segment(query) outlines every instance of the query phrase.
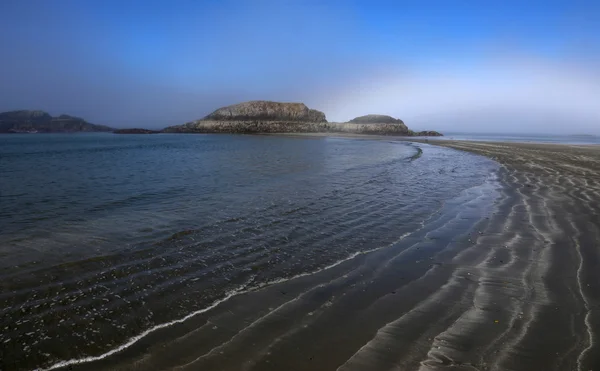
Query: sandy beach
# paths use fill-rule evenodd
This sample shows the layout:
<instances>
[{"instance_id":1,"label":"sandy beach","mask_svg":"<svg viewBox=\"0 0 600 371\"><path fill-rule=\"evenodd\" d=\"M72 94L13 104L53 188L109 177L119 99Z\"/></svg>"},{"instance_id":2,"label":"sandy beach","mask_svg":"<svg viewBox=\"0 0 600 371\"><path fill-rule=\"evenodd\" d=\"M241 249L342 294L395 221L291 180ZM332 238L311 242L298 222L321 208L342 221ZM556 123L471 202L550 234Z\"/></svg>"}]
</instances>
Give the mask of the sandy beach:
<instances>
[{"instance_id":1,"label":"sandy beach","mask_svg":"<svg viewBox=\"0 0 600 371\"><path fill-rule=\"evenodd\" d=\"M444 206L453 217L431 221L393 246L357 256L331 268L240 295L233 293L231 298L178 324L147 335L128 348L95 362L70 366L76 369L149 370L417 370L600 370L600 348L597 341L600 328L600 249L600 147L532 144L439 141L434 144L491 157L502 165L497 173L499 188L480 191L479 199L495 198L494 209L488 213L458 199Z\"/></svg>"},{"instance_id":2,"label":"sandy beach","mask_svg":"<svg viewBox=\"0 0 600 371\"><path fill-rule=\"evenodd\" d=\"M585 146L521 143L487 143L443 141L435 144L488 156L502 164L504 181L513 191L513 206L495 228L501 232L494 236L484 236L478 241L484 246L493 247L496 256L480 267L489 281L480 280L481 304L505 302L496 314L507 319L497 326L503 328L501 332L496 331L488 345L498 356L490 357L475 351L447 350L443 353L450 361L470 359L469 353L481 360L473 365L479 369L518 369L595 370L600 368L600 350L598 346L598 332L600 328L600 284L598 278L600 258L600 146ZM466 338L470 332L464 328L477 329L483 318L489 319L475 301L470 315L461 317L445 335L454 335L453 342ZM521 277L522 283L517 291L501 284L484 294L485 287L509 278Z\"/></svg>"}]
</instances>

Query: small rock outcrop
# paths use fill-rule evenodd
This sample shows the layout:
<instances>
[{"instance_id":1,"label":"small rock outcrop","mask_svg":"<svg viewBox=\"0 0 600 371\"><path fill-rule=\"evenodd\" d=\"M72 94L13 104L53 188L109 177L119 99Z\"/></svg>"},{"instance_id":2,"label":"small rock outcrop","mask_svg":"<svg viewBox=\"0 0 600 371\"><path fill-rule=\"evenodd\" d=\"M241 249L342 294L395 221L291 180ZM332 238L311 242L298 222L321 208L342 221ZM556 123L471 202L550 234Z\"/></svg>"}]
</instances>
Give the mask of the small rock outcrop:
<instances>
[{"instance_id":1,"label":"small rock outcrop","mask_svg":"<svg viewBox=\"0 0 600 371\"><path fill-rule=\"evenodd\" d=\"M309 109L304 103L284 103L268 101L250 101L220 108L203 118L203 120L214 121L279 121L308 122L319 123L327 121L324 113L313 109Z\"/></svg>"},{"instance_id":2,"label":"small rock outcrop","mask_svg":"<svg viewBox=\"0 0 600 371\"><path fill-rule=\"evenodd\" d=\"M436 131L420 131L418 132L412 132L412 136L442 136L444 135Z\"/></svg>"},{"instance_id":3,"label":"small rock outcrop","mask_svg":"<svg viewBox=\"0 0 600 371\"><path fill-rule=\"evenodd\" d=\"M0 113L0 133L43 133L66 132L107 132L115 130L107 126L92 124L81 118L64 114L57 117L53 117L46 112L38 110L20 110Z\"/></svg>"},{"instance_id":4,"label":"small rock outcrop","mask_svg":"<svg viewBox=\"0 0 600 371\"><path fill-rule=\"evenodd\" d=\"M403 121L387 115L370 114L368 115L360 116L353 119L349 121L350 123L365 124L400 124L404 125Z\"/></svg>"},{"instance_id":5,"label":"small rock outcrop","mask_svg":"<svg viewBox=\"0 0 600 371\"><path fill-rule=\"evenodd\" d=\"M361 133L369 134L390 135L404 135L402 136L410 135L410 131L403 121L387 115L370 114L351 119L348 124L359 125Z\"/></svg>"}]
</instances>

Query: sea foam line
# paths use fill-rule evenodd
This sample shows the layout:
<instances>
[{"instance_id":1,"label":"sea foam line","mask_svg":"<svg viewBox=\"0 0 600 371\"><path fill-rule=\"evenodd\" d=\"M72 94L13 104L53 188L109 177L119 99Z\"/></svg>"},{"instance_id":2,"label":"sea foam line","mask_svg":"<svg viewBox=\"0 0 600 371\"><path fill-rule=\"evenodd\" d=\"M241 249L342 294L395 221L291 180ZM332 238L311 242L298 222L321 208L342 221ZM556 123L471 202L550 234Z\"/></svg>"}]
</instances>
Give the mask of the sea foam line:
<instances>
[{"instance_id":1,"label":"sea foam line","mask_svg":"<svg viewBox=\"0 0 600 371\"><path fill-rule=\"evenodd\" d=\"M235 296L254 291L272 285L316 274L335 267L360 255L362 255L393 246L407 237L423 229L429 221L443 209L443 205L420 223L422 225L413 231L404 233L395 241L387 245L371 249L355 252L347 257L315 271L303 273L287 278L278 279L260 284L250 289L246 289L254 279L254 275L246 283L239 288L228 292L226 296L214 302L209 306L191 313L179 319L157 325L151 328L146 330L140 334L131 338L125 343L120 346L100 355L61 361L47 368L38 368L33 371L48 371L72 365L82 364L101 360L120 352L130 347L146 336L158 330L182 323L193 317L211 310ZM463 191L464 192L474 188L479 188L486 184L494 183L497 178L495 172L491 172L490 175L483 184L469 188Z\"/></svg>"},{"instance_id":2,"label":"sea foam line","mask_svg":"<svg viewBox=\"0 0 600 371\"><path fill-rule=\"evenodd\" d=\"M199 314L201 314L213 309L222 303L237 295L250 291L251 290L244 290L252 281L254 279L254 275L243 285L240 288L227 292L226 296L214 302L209 306L191 313L182 318L161 324L155 326L131 338L125 343L105 353L98 356L92 356L76 359L61 361L47 368L38 368L34 371L47 371L78 364L88 363L104 359L112 355L122 351L128 348L149 334L161 329L183 322Z\"/></svg>"},{"instance_id":3,"label":"sea foam line","mask_svg":"<svg viewBox=\"0 0 600 371\"><path fill-rule=\"evenodd\" d=\"M33 371L49 371L64 367L92 362L101 360L120 352L130 347L146 336L158 330L182 323L193 317L211 310L235 296L254 291L272 285L319 273L337 266L358 256L370 253L379 250L390 247L394 245L410 235L422 229L422 226L414 231L403 234L395 241L387 245L367 250L355 252L347 257L322 268L314 271L303 273L287 278L283 278L265 282L249 289L245 289L252 283L255 277L251 277L245 284L238 288L227 292L226 296L214 302L209 306L193 312L179 319L157 325L131 338L125 343L101 355L61 361L47 368L38 368Z\"/></svg>"}]
</instances>

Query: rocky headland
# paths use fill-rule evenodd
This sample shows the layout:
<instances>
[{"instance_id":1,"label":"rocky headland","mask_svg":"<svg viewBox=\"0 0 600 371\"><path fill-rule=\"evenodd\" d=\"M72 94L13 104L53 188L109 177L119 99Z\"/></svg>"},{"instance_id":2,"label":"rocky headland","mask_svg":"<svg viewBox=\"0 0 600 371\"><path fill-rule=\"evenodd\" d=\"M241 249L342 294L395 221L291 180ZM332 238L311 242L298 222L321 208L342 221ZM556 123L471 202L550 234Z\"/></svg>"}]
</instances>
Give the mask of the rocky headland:
<instances>
[{"instance_id":1,"label":"rocky headland","mask_svg":"<svg viewBox=\"0 0 600 371\"><path fill-rule=\"evenodd\" d=\"M0 133L49 133L72 132L109 132L115 130L107 126L92 124L81 118L63 114L57 117L53 117L45 111L37 110L19 110L0 113Z\"/></svg>"},{"instance_id":2,"label":"rocky headland","mask_svg":"<svg viewBox=\"0 0 600 371\"><path fill-rule=\"evenodd\" d=\"M250 101L221 108L199 120L194 121L181 125L167 127L163 132L172 133L223 133L246 134L281 133L342 133L365 134L409 136L439 136L442 134L432 131L414 133L402 121L389 116L379 115L370 115L358 117L348 122L340 123L328 122L324 113L317 110L311 109L302 103L285 103L266 101Z\"/></svg>"}]
</instances>

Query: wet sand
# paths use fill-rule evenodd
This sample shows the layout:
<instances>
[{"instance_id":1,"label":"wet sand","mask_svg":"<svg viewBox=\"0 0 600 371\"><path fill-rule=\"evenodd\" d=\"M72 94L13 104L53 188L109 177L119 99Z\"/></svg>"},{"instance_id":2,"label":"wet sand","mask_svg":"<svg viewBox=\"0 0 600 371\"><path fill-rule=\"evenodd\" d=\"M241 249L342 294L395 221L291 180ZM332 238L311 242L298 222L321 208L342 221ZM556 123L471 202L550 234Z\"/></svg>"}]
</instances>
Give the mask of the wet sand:
<instances>
[{"instance_id":1,"label":"wet sand","mask_svg":"<svg viewBox=\"0 0 600 371\"><path fill-rule=\"evenodd\" d=\"M510 263L494 267L494 263L484 265L484 274L498 282L507 275L511 278L522 277L522 286L512 293L508 286L498 286L481 297L483 303L506 302L506 306L500 307L497 315L507 318L497 326L502 328L486 346L499 356L492 357L479 354L480 363L474 365L477 369L553 370L600 370L600 349L599 345L600 317L600 146L586 146L524 143L484 143L452 141L443 141L435 144L487 156L503 164L504 180L514 193L514 201L510 211L503 220L504 228L497 236L481 238L483 244L500 244L496 249L496 263L508 259ZM482 310L475 303L470 310L471 315L465 315L443 334L452 336L453 344L465 336L464 327L477 328ZM463 351L455 349L444 353L450 360L463 359L469 353L475 355L475 349ZM481 292L494 281L480 282Z\"/></svg>"},{"instance_id":2,"label":"wet sand","mask_svg":"<svg viewBox=\"0 0 600 371\"><path fill-rule=\"evenodd\" d=\"M542 370L600 370L600 279L600 147L436 141L435 144L488 156L503 165L498 172L499 188L482 190L476 202L458 199L445 205L446 211L391 247L360 255L332 268L236 296L179 324L151 333L123 351L96 362L74 365L72 369L155 370ZM487 198L495 202L494 208L482 210L478 205Z\"/></svg>"}]
</instances>

